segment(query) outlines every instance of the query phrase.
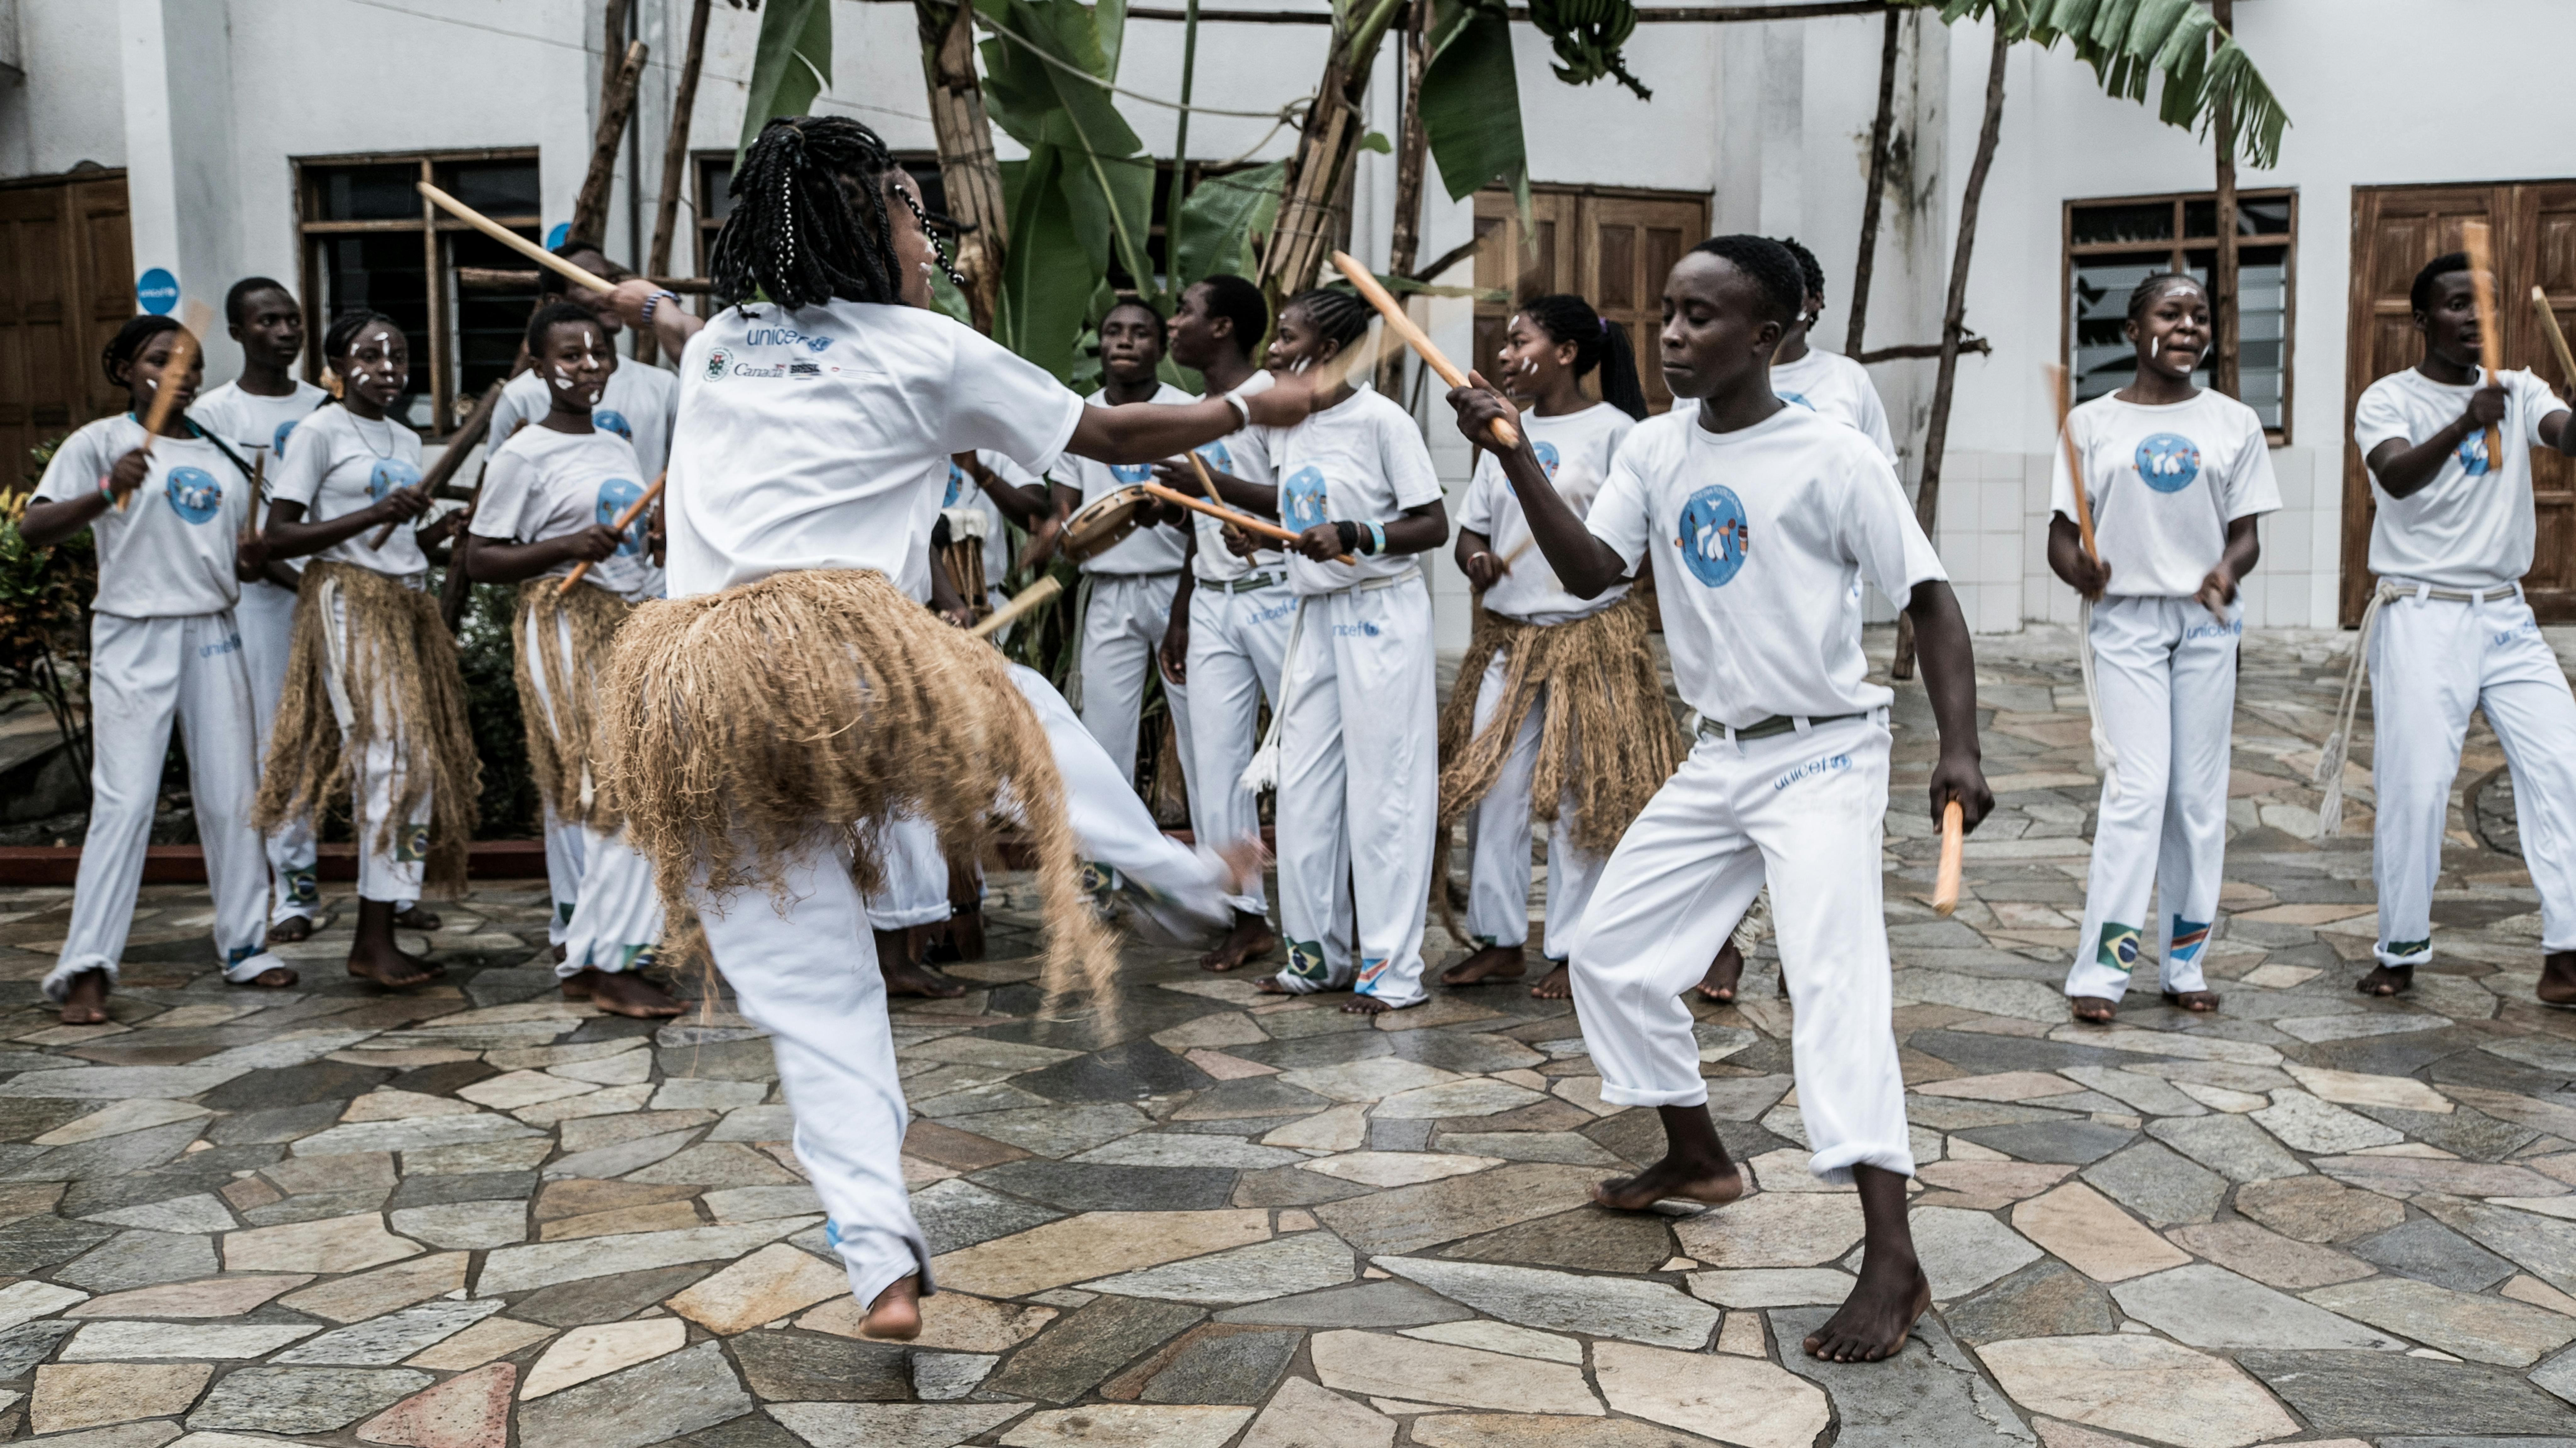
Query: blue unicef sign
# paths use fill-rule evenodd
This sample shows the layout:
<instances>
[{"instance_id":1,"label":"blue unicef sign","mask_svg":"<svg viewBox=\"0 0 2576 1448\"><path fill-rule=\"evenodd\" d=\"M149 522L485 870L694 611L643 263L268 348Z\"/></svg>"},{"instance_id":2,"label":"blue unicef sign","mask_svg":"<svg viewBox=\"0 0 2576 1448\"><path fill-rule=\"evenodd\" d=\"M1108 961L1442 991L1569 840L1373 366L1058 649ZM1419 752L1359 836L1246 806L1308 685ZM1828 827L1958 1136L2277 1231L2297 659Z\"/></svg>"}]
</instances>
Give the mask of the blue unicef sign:
<instances>
[{"instance_id":1,"label":"blue unicef sign","mask_svg":"<svg viewBox=\"0 0 2576 1448\"><path fill-rule=\"evenodd\" d=\"M564 244L569 234L569 222L558 222L546 235L545 246L550 251L560 247Z\"/></svg>"},{"instance_id":2,"label":"blue unicef sign","mask_svg":"<svg viewBox=\"0 0 2576 1448\"><path fill-rule=\"evenodd\" d=\"M156 315L167 315L174 309L180 297L180 289L176 277L167 269L155 267L142 272L135 283L138 303L144 312Z\"/></svg>"}]
</instances>

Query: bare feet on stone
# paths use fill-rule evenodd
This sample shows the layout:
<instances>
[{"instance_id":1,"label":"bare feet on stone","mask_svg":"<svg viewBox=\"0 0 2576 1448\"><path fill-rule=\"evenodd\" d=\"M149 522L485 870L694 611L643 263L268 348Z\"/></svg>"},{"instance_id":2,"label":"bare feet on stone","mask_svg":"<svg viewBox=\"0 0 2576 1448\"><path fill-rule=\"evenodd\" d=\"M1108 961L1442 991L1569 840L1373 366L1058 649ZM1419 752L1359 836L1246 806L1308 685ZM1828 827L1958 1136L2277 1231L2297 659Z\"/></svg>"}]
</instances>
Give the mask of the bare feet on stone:
<instances>
[{"instance_id":1,"label":"bare feet on stone","mask_svg":"<svg viewBox=\"0 0 2576 1448\"><path fill-rule=\"evenodd\" d=\"M1256 979L1253 988L1259 994L1284 996L1300 993L1293 990L1276 974Z\"/></svg>"},{"instance_id":2,"label":"bare feet on stone","mask_svg":"<svg viewBox=\"0 0 2576 1448\"><path fill-rule=\"evenodd\" d=\"M2554 1006L2576 1007L2576 951L2559 951L2546 956L2536 992L2537 999L2542 1003Z\"/></svg>"},{"instance_id":3,"label":"bare feet on stone","mask_svg":"<svg viewBox=\"0 0 2576 1448\"><path fill-rule=\"evenodd\" d=\"M2185 992L2163 991L2162 1000L2175 1008L2194 1013L2212 1013L2218 1010L2221 1000L2217 993L2206 990Z\"/></svg>"},{"instance_id":4,"label":"bare feet on stone","mask_svg":"<svg viewBox=\"0 0 2576 1448\"><path fill-rule=\"evenodd\" d=\"M1807 1355L1833 1362L1874 1362L1898 1354L1914 1324L1931 1306L1931 1289L1914 1256L1882 1251L1867 1252L1856 1285L1840 1309L1802 1343Z\"/></svg>"},{"instance_id":5,"label":"bare feet on stone","mask_svg":"<svg viewBox=\"0 0 2576 1448\"><path fill-rule=\"evenodd\" d=\"M280 966L266 969L246 983L261 988L280 989L295 986L300 978L297 972L290 968Z\"/></svg>"},{"instance_id":6,"label":"bare feet on stone","mask_svg":"<svg viewBox=\"0 0 2576 1448\"><path fill-rule=\"evenodd\" d=\"M441 973L423 960L399 949L390 943L371 944L363 938L353 946L346 968L351 976L372 981L386 989L407 990L429 983Z\"/></svg>"},{"instance_id":7,"label":"bare feet on stone","mask_svg":"<svg viewBox=\"0 0 2576 1448\"><path fill-rule=\"evenodd\" d=\"M109 979L105 970L94 969L80 972L69 981L60 1011L60 1022L69 1025L104 1024L109 1018L105 1003L109 992Z\"/></svg>"},{"instance_id":8,"label":"bare feet on stone","mask_svg":"<svg viewBox=\"0 0 2576 1448\"><path fill-rule=\"evenodd\" d=\"M677 1000L650 981L628 972L605 972L591 967L563 981L562 992L567 999L587 1000L603 1012L638 1019L668 1019L682 1015L686 1008Z\"/></svg>"},{"instance_id":9,"label":"bare feet on stone","mask_svg":"<svg viewBox=\"0 0 2576 1448\"><path fill-rule=\"evenodd\" d=\"M1360 1014L1373 1016L1409 1007L1400 1006L1367 994L1354 994L1353 998L1340 1008L1343 1013Z\"/></svg>"},{"instance_id":10,"label":"bare feet on stone","mask_svg":"<svg viewBox=\"0 0 2576 1448\"><path fill-rule=\"evenodd\" d=\"M272 923L266 931L266 943L271 946L290 943L298 943L310 938L314 931L314 921L308 916L297 915Z\"/></svg>"},{"instance_id":11,"label":"bare feet on stone","mask_svg":"<svg viewBox=\"0 0 2576 1448\"><path fill-rule=\"evenodd\" d=\"M1571 995L1569 965L1564 962L1558 962L1530 991L1532 998L1554 1000L1569 999Z\"/></svg>"},{"instance_id":12,"label":"bare feet on stone","mask_svg":"<svg viewBox=\"0 0 2576 1448\"><path fill-rule=\"evenodd\" d=\"M2414 966L2376 965L2357 981L2355 989L2363 994L2380 997L2388 997L2407 993L2412 990ZM2548 977L2544 971L2544 983Z\"/></svg>"},{"instance_id":13,"label":"bare feet on stone","mask_svg":"<svg viewBox=\"0 0 2576 1448\"><path fill-rule=\"evenodd\" d=\"M909 1341L919 1336L922 1325L918 1277L908 1276L896 1281L878 1295L861 1324L861 1336L874 1340Z\"/></svg>"},{"instance_id":14,"label":"bare feet on stone","mask_svg":"<svg viewBox=\"0 0 2576 1448\"><path fill-rule=\"evenodd\" d=\"M953 999L965 995L966 987L920 961L915 946L917 937L913 930L895 932L875 931L878 963L889 995L937 999Z\"/></svg>"},{"instance_id":15,"label":"bare feet on stone","mask_svg":"<svg viewBox=\"0 0 2576 1448\"><path fill-rule=\"evenodd\" d=\"M2106 998L2094 997L2074 997L2071 1003L2072 1018L2079 1023L2105 1025L2112 1023L2116 1013L2116 1003Z\"/></svg>"},{"instance_id":16,"label":"bare feet on stone","mask_svg":"<svg viewBox=\"0 0 2576 1448\"><path fill-rule=\"evenodd\" d=\"M1745 964L1743 956L1730 938L1718 951L1702 980L1695 988L1703 998L1720 1003L1732 1003L1735 999Z\"/></svg>"},{"instance_id":17,"label":"bare feet on stone","mask_svg":"<svg viewBox=\"0 0 2576 1448\"><path fill-rule=\"evenodd\" d=\"M1675 1151L1633 1176L1597 1182L1591 1195L1595 1203L1614 1210L1643 1211L1666 1199L1679 1199L1721 1206L1740 1198L1745 1187L1741 1172L1730 1162L1715 1163Z\"/></svg>"},{"instance_id":18,"label":"bare feet on stone","mask_svg":"<svg viewBox=\"0 0 2576 1448\"><path fill-rule=\"evenodd\" d=\"M1268 956L1277 948L1278 940L1264 916L1238 910L1234 914L1233 923L1226 937L1199 959L1198 964L1201 969L1213 972L1228 972Z\"/></svg>"},{"instance_id":19,"label":"bare feet on stone","mask_svg":"<svg viewBox=\"0 0 2576 1448\"><path fill-rule=\"evenodd\" d=\"M1444 970L1440 977L1441 983L1454 987L1476 986L1492 981L1509 981L1521 979L1526 972L1524 943L1486 945Z\"/></svg>"}]
</instances>

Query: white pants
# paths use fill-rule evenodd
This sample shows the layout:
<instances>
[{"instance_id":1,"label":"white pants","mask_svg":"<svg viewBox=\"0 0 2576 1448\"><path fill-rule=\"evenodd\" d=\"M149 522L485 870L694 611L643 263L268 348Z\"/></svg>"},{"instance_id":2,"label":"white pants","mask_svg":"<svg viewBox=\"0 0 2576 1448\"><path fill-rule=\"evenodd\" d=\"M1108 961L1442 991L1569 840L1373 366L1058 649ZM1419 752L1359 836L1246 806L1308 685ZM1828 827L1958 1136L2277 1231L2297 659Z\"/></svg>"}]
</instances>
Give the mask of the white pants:
<instances>
[{"instance_id":1,"label":"white pants","mask_svg":"<svg viewBox=\"0 0 2576 1448\"><path fill-rule=\"evenodd\" d=\"M1082 625L1080 712L1082 721L1133 790L1146 679L1157 667L1157 654L1167 627L1178 580L1177 571L1152 574L1089 574L1090 597ZM1174 724L1185 783L1190 784L1192 737L1186 689L1166 679L1163 686Z\"/></svg>"},{"instance_id":2,"label":"white pants","mask_svg":"<svg viewBox=\"0 0 2576 1448\"><path fill-rule=\"evenodd\" d=\"M138 619L93 614L90 692L93 758L91 806L67 936L56 965L43 981L44 994L59 1002L76 974L100 969L116 980L141 880L174 714L188 760L191 796L215 913L213 941L227 980L241 984L282 963L263 947L268 895L261 837L248 823L259 776L252 697L233 615L229 613Z\"/></svg>"},{"instance_id":3,"label":"white pants","mask_svg":"<svg viewBox=\"0 0 2576 1448\"><path fill-rule=\"evenodd\" d=\"M1211 844L1188 846L1161 832L1145 805L1060 694L1041 675L1020 665L1007 665L1011 679L1031 705L1046 732L1065 793L1068 822L1086 858L1116 871L1127 886L1155 905L1167 906L1211 927L1227 920L1227 869Z\"/></svg>"},{"instance_id":4,"label":"white pants","mask_svg":"<svg viewBox=\"0 0 2576 1448\"><path fill-rule=\"evenodd\" d=\"M1280 777L1276 809L1282 923L1290 959L1278 979L1291 990L1306 992L1346 986L1401 1008L1426 999L1420 977L1438 786L1436 685L1430 593L1418 574L1390 585L1305 597L1283 688ZM1355 958L1335 924L1345 880L1352 889L1358 947Z\"/></svg>"},{"instance_id":5,"label":"white pants","mask_svg":"<svg viewBox=\"0 0 2576 1448\"><path fill-rule=\"evenodd\" d=\"M2065 995L2120 1000L2151 933L2160 944L2162 990L2177 994L2205 990L2204 956L2221 889L2241 606L2222 624L2193 598L2114 596L2094 605L2090 634L2102 720L2117 757L2114 787L2101 798L2081 929ZM2157 919L2147 919L2152 888Z\"/></svg>"},{"instance_id":6,"label":"white pants","mask_svg":"<svg viewBox=\"0 0 2576 1448\"><path fill-rule=\"evenodd\" d=\"M2427 599L2419 595L2382 605L2370 647L2374 729L2374 873L2381 922L2377 956L2386 965L2420 965L2432 957L2430 907L2465 730L2471 710L2482 707L2504 750L2513 780L2521 848L2541 903L2543 952L2576 949L2576 697L2528 607L2519 597L2475 603Z\"/></svg>"},{"instance_id":7,"label":"white pants","mask_svg":"<svg viewBox=\"0 0 2576 1448\"><path fill-rule=\"evenodd\" d=\"M651 862L629 844L622 828L610 834L560 816L549 806L544 815L547 872L555 907L549 916L549 942L564 947L565 955L555 966L559 978L570 978L589 968L615 974L648 962L663 933L664 920ZM519 646L527 652L529 676L541 707L552 710L547 663L572 652L570 616L557 612L554 617L559 637L555 648L539 648L537 617L531 615ZM606 661L581 658L579 666L595 672Z\"/></svg>"},{"instance_id":8,"label":"white pants","mask_svg":"<svg viewBox=\"0 0 2576 1448\"><path fill-rule=\"evenodd\" d=\"M272 583L254 580L243 584L235 611L255 714L257 758L264 760L291 655L297 592ZM319 905L315 837L309 820L299 819L280 826L265 839L267 861L273 880L272 924L296 917L310 918Z\"/></svg>"},{"instance_id":9,"label":"white pants","mask_svg":"<svg viewBox=\"0 0 2576 1448\"><path fill-rule=\"evenodd\" d=\"M891 933L948 920L952 913L947 867L933 824L909 815L879 827L877 849L884 873L884 890L865 897L864 906L872 929Z\"/></svg>"},{"instance_id":10,"label":"white pants","mask_svg":"<svg viewBox=\"0 0 2576 1448\"><path fill-rule=\"evenodd\" d=\"M373 703L379 736L362 750L354 750L350 741L355 719L351 681L345 674L348 646L345 599L326 581L316 604L326 610L326 685L334 715L341 729L354 798L353 824L358 856L358 894L363 901L417 902L424 882L432 804L431 789L425 787L413 814L390 833L390 849L383 826L393 813L405 752L399 696L389 680L379 680Z\"/></svg>"},{"instance_id":11,"label":"white pants","mask_svg":"<svg viewBox=\"0 0 2576 1448\"><path fill-rule=\"evenodd\" d=\"M781 1085L795 1119L794 1147L829 1215L828 1236L843 1260L853 1294L865 1305L899 1278L919 1272L923 1291L931 1289L928 1246L911 1211L900 1164L900 1147L908 1122L889 1031L886 994L864 905L849 872L850 860L837 831L821 830L788 872L784 905L757 888L738 891L720 902L694 891L709 948L746 1018L770 1032Z\"/></svg>"},{"instance_id":12,"label":"white pants","mask_svg":"<svg viewBox=\"0 0 2576 1448\"><path fill-rule=\"evenodd\" d=\"M1687 1107L1707 1100L1691 1013L1680 994L1697 980L1768 874L1774 924L1793 1003L1792 1051L1800 1109L1817 1177L1841 1183L1859 1163L1910 1175L1913 1170L1892 1021L1891 970L1882 911L1881 856L1890 738L1881 714L1743 742L1706 734L1623 836L1570 943L1572 989L1584 1040L1601 1076L1603 1100L1622 1105Z\"/></svg>"},{"instance_id":13,"label":"white pants","mask_svg":"<svg viewBox=\"0 0 2576 1448\"><path fill-rule=\"evenodd\" d=\"M1532 789L1547 700L1544 686L1520 724L1512 746L1491 790L1468 815L1467 826L1473 845L1467 926L1473 936L1489 944L1519 946L1527 941L1531 877ZM1573 835L1578 822L1573 794L1568 790L1551 828L1548 842L1547 959L1563 961L1576 924L1596 888L1605 861L1578 848ZM1479 685L1474 716L1474 729L1481 734L1501 702L1509 666L1508 650L1496 650Z\"/></svg>"},{"instance_id":14,"label":"white pants","mask_svg":"<svg viewBox=\"0 0 2576 1448\"><path fill-rule=\"evenodd\" d=\"M1259 743L1259 708L1265 695L1277 710L1282 666L1297 599L1284 581L1240 592L1199 580L1191 599L1187 664L1193 758L1189 795L1193 833L1200 842L1213 846L1259 835L1258 794L1239 782ZM1257 874L1244 892L1228 902L1240 913L1267 916L1266 891Z\"/></svg>"}]
</instances>

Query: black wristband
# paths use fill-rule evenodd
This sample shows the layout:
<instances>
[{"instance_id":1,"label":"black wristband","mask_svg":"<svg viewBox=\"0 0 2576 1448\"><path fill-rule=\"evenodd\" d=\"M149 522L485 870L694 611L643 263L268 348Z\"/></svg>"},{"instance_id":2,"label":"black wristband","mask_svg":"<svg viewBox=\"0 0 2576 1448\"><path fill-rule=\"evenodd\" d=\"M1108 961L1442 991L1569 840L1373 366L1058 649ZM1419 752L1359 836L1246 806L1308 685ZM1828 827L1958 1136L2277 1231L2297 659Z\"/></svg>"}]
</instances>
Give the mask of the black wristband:
<instances>
[{"instance_id":1,"label":"black wristband","mask_svg":"<svg viewBox=\"0 0 2576 1448\"><path fill-rule=\"evenodd\" d=\"M1359 551L1360 530L1357 523L1347 520L1340 520L1335 523L1342 553L1357 555Z\"/></svg>"}]
</instances>

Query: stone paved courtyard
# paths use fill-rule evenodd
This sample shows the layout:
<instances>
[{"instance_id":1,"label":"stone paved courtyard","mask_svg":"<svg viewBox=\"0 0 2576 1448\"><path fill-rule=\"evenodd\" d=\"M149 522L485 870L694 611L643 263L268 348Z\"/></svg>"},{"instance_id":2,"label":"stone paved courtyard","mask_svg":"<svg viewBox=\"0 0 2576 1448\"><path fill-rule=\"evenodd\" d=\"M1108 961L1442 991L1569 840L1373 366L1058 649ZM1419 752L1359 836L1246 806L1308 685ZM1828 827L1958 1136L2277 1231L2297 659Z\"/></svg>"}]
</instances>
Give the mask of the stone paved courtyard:
<instances>
[{"instance_id":1,"label":"stone paved courtyard","mask_svg":"<svg viewBox=\"0 0 2576 1448\"><path fill-rule=\"evenodd\" d=\"M1774 965L1757 958L1739 1007L1695 1006L1715 1114L1759 1188L1725 1211L1617 1216L1584 1205L1587 1182L1658 1153L1653 1113L1604 1107L1571 1009L1491 986L1371 1023L1323 999L1265 1000L1166 947L1133 946L1112 1029L1088 1010L1041 1018L1023 881L999 880L993 947L964 1000L904 1005L895 1029L917 1118L904 1154L943 1287L917 1345L868 1344L792 1154L765 1041L722 1008L659 1028L562 1003L541 964L542 891L487 886L428 940L452 974L414 996L383 996L337 974L348 919L292 951L312 979L282 995L227 988L204 965L202 891L147 889L111 1025L65 1029L30 999L0 1019L0 1436L95 1448L382 1443L431 1448L933 1448L1091 1443L1177 1448L1583 1448L2332 1443L2429 1448L2575 1442L2576 1016L2535 1006L2537 902L2495 821L2464 805L2435 909L2438 962L2402 1002L2352 992L2373 935L2365 773L2339 842L2312 844L2312 768L2349 637L2249 637L2238 724L2225 918L2209 966L2225 1012L2191 1019L2135 994L2115 1030L2070 1026L2057 987L2076 932L2094 787L2072 657L2062 632L1980 642L1985 753L2000 808L1968 848L1968 898L1947 922L1926 907L1934 849L1919 794L1934 746L1920 689L1903 691L1887 863L1898 1017L1921 1180L1913 1223L1939 1304L1892 1364L1819 1366L1796 1343L1846 1290L1861 1226L1855 1198L1808 1177ZM0 975L33 983L63 931L67 890L0 890ZM2481 730L2460 777L2474 787L2502 762Z\"/></svg>"}]
</instances>

